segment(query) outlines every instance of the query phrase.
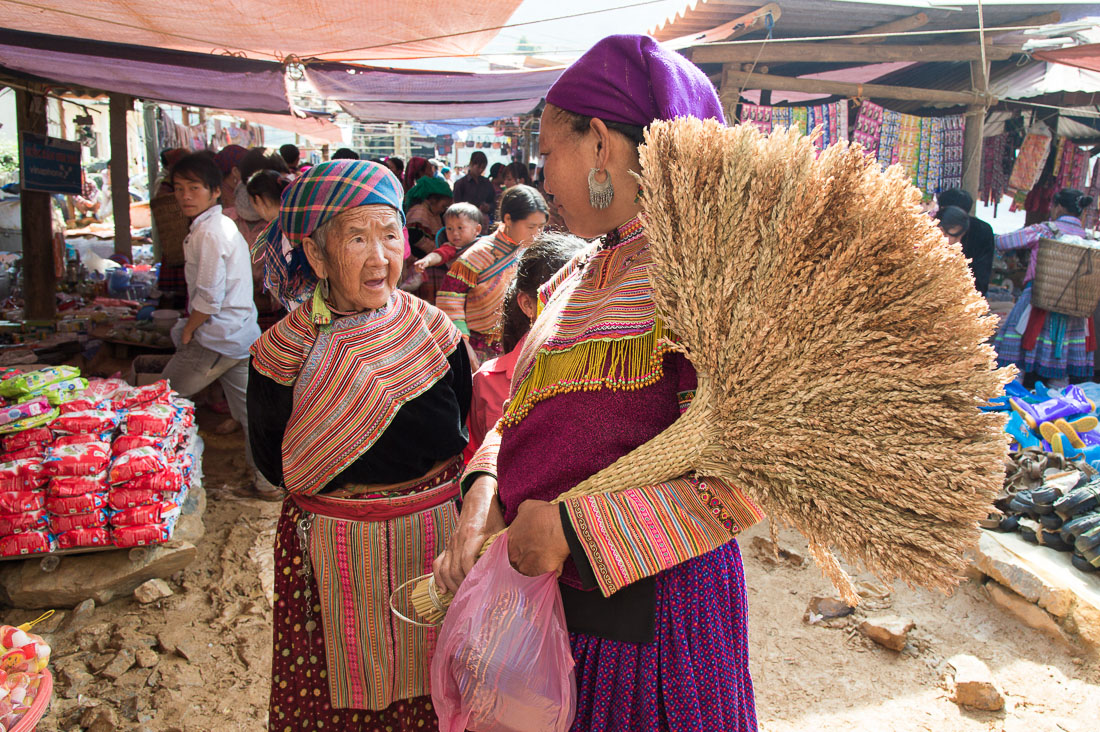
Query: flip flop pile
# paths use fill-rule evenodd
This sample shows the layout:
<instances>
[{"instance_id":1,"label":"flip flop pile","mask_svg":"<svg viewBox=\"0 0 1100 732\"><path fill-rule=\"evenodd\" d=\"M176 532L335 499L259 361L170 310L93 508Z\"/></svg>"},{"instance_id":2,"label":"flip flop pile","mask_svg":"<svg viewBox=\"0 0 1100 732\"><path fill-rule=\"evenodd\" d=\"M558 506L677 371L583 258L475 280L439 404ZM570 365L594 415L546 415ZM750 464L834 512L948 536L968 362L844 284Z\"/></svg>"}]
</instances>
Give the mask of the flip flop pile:
<instances>
[{"instance_id":1,"label":"flip flop pile","mask_svg":"<svg viewBox=\"0 0 1100 732\"><path fill-rule=\"evenodd\" d=\"M1006 481L982 527L1000 531L1016 531L1026 540L1060 551L1071 552L1073 565L1083 572L1100 571L1100 432L1095 403L1080 386L1071 386L1059 391L1048 391L1040 382L1033 393L1014 383L1006 387L1006 394L992 403L987 409L1012 412L1005 430L1013 442L1006 468Z\"/></svg>"}]
</instances>

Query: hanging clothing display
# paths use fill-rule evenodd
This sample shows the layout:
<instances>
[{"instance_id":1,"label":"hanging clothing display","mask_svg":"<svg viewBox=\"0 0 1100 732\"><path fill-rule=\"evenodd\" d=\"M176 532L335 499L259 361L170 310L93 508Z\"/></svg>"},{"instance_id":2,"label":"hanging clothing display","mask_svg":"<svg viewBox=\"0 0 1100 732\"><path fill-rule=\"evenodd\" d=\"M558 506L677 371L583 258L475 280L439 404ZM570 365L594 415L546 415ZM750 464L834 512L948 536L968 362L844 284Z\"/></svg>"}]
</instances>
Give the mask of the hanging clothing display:
<instances>
[{"instance_id":1,"label":"hanging clothing display","mask_svg":"<svg viewBox=\"0 0 1100 732\"><path fill-rule=\"evenodd\" d=\"M740 122L751 123L766 134L777 128L786 127L795 127L803 134L807 135L820 126L821 134L815 141L815 145L820 149L842 140L848 140L848 102L844 100L837 102L807 107L774 107L765 105L741 104Z\"/></svg>"},{"instance_id":2,"label":"hanging clothing display","mask_svg":"<svg viewBox=\"0 0 1100 732\"><path fill-rule=\"evenodd\" d=\"M915 185L928 195L961 185L962 171L962 156L965 121L963 114L941 117L919 117L891 111L871 102L863 101L853 134L853 140L859 143L884 166L901 165Z\"/></svg>"}]
</instances>

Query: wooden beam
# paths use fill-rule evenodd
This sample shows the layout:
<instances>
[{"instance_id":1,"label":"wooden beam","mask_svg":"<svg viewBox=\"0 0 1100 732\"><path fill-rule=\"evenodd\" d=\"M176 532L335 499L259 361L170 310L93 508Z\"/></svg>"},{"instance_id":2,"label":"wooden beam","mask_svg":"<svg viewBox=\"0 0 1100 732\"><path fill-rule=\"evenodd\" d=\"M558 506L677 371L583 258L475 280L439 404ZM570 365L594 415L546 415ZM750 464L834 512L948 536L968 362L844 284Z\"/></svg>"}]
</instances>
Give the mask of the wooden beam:
<instances>
[{"instance_id":1,"label":"wooden beam","mask_svg":"<svg viewBox=\"0 0 1100 732\"><path fill-rule=\"evenodd\" d=\"M130 224L130 208L128 162L127 113L132 105L131 97L119 94L109 94L111 160L110 161L111 189L114 220L114 253L125 256L132 259Z\"/></svg>"},{"instance_id":2,"label":"wooden beam","mask_svg":"<svg viewBox=\"0 0 1100 732\"><path fill-rule=\"evenodd\" d=\"M1003 33L1007 29L1024 26L1040 26L1058 23L1061 21L1061 14L1057 11L1028 17L1021 20L996 26L986 27L985 31L987 35L993 33ZM974 31L975 35L979 32Z\"/></svg>"},{"instance_id":3,"label":"wooden beam","mask_svg":"<svg viewBox=\"0 0 1100 732\"><path fill-rule=\"evenodd\" d=\"M860 30L853 35L894 33L911 31L926 25L928 21L928 15L922 12L915 15ZM885 38L854 38L849 41L838 41L830 43L845 43L858 44L881 43Z\"/></svg>"},{"instance_id":4,"label":"wooden beam","mask_svg":"<svg viewBox=\"0 0 1100 732\"><path fill-rule=\"evenodd\" d=\"M53 322L56 312L56 276L53 253L53 237L50 193L23 190L20 195L22 238L22 269L24 304L24 319L28 322ZM34 82L24 82L15 88L20 170L27 170L23 156L22 133L43 135L48 134L45 86Z\"/></svg>"},{"instance_id":5,"label":"wooden beam","mask_svg":"<svg viewBox=\"0 0 1100 732\"><path fill-rule=\"evenodd\" d=\"M743 85L745 89L768 90L813 93L824 96L835 95L851 98L876 98L964 105L982 104L987 100L979 94L971 91L965 92L872 84L862 84L778 76L767 74L752 74L746 82L744 76L740 71L730 71L726 75L721 92L723 104L735 103L737 90Z\"/></svg>"},{"instance_id":6,"label":"wooden beam","mask_svg":"<svg viewBox=\"0 0 1100 732\"><path fill-rule=\"evenodd\" d=\"M961 182L963 189L969 192L976 200L980 185L984 128L987 109L984 105L972 105L967 108L965 123ZM975 91L983 95L987 93L990 69L989 63L971 62L972 85Z\"/></svg>"},{"instance_id":7,"label":"wooden beam","mask_svg":"<svg viewBox=\"0 0 1100 732\"><path fill-rule=\"evenodd\" d=\"M711 44L693 47L691 58L694 63L738 63L742 62L773 63L805 62L810 63L864 63L901 62L961 62L981 60L981 49L975 44L955 45L867 45L804 43L800 42L782 43L769 43L762 41L763 47L757 43L732 45ZM1010 47L990 45L986 43L986 58L990 60L1006 60L1019 51Z\"/></svg>"}]
</instances>

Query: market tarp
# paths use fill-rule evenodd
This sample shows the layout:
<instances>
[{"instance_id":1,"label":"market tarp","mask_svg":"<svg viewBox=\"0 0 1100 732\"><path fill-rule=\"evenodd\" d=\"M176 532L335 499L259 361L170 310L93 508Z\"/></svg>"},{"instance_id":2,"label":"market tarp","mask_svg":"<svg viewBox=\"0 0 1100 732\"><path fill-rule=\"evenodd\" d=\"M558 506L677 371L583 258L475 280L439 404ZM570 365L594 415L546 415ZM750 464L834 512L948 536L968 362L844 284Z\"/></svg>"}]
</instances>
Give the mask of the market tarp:
<instances>
[{"instance_id":1,"label":"market tarp","mask_svg":"<svg viewBox=\"0 0 1100 732\"><path fill-rule=\"evenodd\" d=\"M1036 60L1016 68L1004 75L996 75L990 80L989 92L998 98L1011 100L1024 99L1065 92L1082 92L1093 93L1100 92L1100 73L1058 63L1051 63Z\"/></svg>"},{"instance_id":2,"label":"market tarp","mask_svg":"<svg viewBox=\"0 0 1100 732\"><path fill-rule=\"evenodd\" d=\"M1034 58L1100 73L1100 44L1089 44L1071 47L1033 52Z\"/></svg>"},{"instance_id":3,"label":"market tarp","mask_svg":"<svg viewBox=\"0 0 1100 732\"><path fill-rule=\"evenodd\" d=\"M452 121L472 119L493 119L524 114L533 110L564 69L560 68L538 70L473 73L458 73L369 67L356 65L315 63L307 65L305 76L324 98L340 103L348 113L361 120Z\"/></svg>"},{"instance_id":4,"label":"market tarp","mask_svg":"<svg viewBox=\"0 0 1100 732\"><path fill-rule=\"evenodd\" d=\"M4 28L43 33L62 30L65 35L166 49L175 49L203 53L238 52L252 58L281 61L290 56L343 60L417 58L475 54L493 39L522 0L479 0L470 3L451 0L241 0L213 3L208 0L170 0L137 4L131 0L32 0L0 0L0 15Z\"/></svg>"},{"instance_id":5,"label":"market tarp","mask_svg":"<svg viewBox=\"0 0 1100 732\"><path fill-rule=\"evenodd\" d=\"M282 113L289 111L284 69L280 64L229 56L182 52L0 29L0 67L15 73L56 82L175 104Z\"/></svg>"}]
</instances>

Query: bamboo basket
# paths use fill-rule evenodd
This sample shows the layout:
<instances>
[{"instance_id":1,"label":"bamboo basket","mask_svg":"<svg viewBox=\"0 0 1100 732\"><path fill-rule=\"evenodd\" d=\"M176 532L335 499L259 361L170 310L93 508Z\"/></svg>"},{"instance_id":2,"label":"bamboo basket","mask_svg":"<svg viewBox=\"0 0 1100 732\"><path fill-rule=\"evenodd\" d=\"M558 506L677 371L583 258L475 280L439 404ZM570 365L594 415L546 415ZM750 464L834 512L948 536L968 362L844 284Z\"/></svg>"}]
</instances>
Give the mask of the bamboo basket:
<instances>
[{"instance_id":1,"label":"bamboo basket","mask_svg":"<svg viewBox=\"0 0 1100 732\"><path fill-rule=\"evenodd\" d=\"M1100 301L1100 249L1077 243L1047 238L1040 239L1032 296L1034 306L1052 312L1074 317L1091 317Z\"/></svg>"},{"instance_id":2,"label":"bamboo basket","mask_svg":"<svg viewBox=\"0 0 1100 732\"><path fill-rule=\"evenodd\" d=\"M980 521L1004 480L1004 416L980 411L1017 372L998 368L990 340L997 322L975 289L965 260L919 208L920 195L897 166L885 172L858 147L839 143L819 153L809 138L787 129L764 136L751 126L726 127L712 120L681 119L651 124L641 149L642 216L651 253L650 277L656 309L697 371L699 388L687 411L665 431L560 496L554 502L656 484L689 473L734 483L775 521L795 527L808 539L812 556L849 604L859 604L859 592L833 552L861 564L879 577L949 592L963 577L965 550L977 542ZM426 578L410 593L414 611L430 624L441 620L450 598Z\"/></svg>"}]
</instances>

